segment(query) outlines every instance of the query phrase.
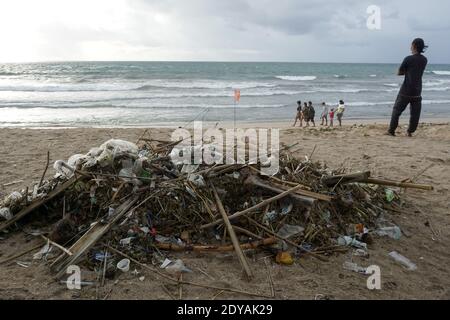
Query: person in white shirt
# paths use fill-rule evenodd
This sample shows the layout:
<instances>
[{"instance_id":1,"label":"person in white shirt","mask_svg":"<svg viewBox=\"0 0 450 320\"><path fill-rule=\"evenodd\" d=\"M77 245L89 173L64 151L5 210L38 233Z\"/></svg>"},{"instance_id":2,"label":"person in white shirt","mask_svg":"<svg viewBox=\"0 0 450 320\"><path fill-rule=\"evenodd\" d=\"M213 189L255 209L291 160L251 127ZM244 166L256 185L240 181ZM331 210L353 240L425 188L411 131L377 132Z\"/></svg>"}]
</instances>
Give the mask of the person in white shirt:
<instances>
[{"instance_id":1,"label":"person in white shirt","mask_svg":"<svg viewBox=\"0 0 450 320\"><path fill-rule=\"evenodd\" d=\"M343 100L340 100L336 111L336 115L339 122L339 126L342 126L342 119L345 109L345 105Z\"/></svg>"},{"instance_id":2,"label":"person in white shirt","mask_svg":"<svg viewBox=\"0 0 450 320\"><path fill-rule=\"evenodd\" d=\"M324 125L324 121L326 126L328 125L328 117L329 109L325 102L323 102L322 105L321 121L321 125Z\"/></svg>"}]
</instances>

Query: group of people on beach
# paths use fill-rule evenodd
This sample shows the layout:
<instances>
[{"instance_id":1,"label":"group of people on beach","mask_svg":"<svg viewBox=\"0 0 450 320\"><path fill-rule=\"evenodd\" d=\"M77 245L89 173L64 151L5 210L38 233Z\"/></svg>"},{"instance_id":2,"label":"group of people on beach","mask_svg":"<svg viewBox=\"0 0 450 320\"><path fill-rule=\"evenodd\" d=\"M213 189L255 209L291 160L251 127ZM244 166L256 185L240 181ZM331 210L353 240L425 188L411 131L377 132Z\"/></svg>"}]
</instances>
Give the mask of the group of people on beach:
<instances>
[{"instance_id":1,"label":"group of people on beach","mask_svg":"<svg viewBox=\"0 0 450 320\"><path fill-rule=\"evenodd\" d=\"M428 60L423 54L428 47L422 38L417 38L412 41L410 49L411 54L404 59L398 70L397 75L404 76L404 81L399 92L393 108L389 128L385 135L396 136L396 130L399 124L399 118L405 110L408 105L410 105L410 118L408 127L406 132L406 136L411 137L418 127L422 106L422 79ZM325 102L322 103L321 124L332 128L335 114L341 127L342 123L342 119L345 109L344 101L340 100L336 109L329 109ZM298 105L294 125L294 128L299 120L301 128L304 120L308 128L310 121L315 128L315 110L311 101L304 103L302 108L302 101L297 101ZM328 117L330 121L328 125Z\"/></svg>"},{"instance_id":2,"label":"group of people on beach","mask_svg":"<svg viewBox=\"0 0 450 320\"><path fill-rule=\"evenodd\" d=\"M322 102L322 111L320 116L321 122L321 127L322 125L333 127L334 123L335 114L338 120L340 126L342 126L342 119L345 109L345 105L343 100L340 100L338 104L337 108L333 108L329 109L328 105L324 102ZM299 120L301 128L303 125L303 121L305 121L305 126L309 128L311 122L313 127L315 127L315 109L312 102L304 102L303 107L301 101L297 101L297 113L295 118L294 127Z\"/></svg>"}]
</instances>

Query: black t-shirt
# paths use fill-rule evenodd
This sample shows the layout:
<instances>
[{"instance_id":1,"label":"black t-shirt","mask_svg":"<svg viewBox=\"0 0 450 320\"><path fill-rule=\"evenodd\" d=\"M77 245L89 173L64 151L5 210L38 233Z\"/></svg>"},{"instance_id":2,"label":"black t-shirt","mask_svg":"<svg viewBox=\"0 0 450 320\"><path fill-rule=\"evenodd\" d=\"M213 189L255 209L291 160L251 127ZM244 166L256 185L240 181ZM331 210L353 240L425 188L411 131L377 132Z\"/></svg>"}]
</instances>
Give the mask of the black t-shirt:
<instances>
[{"instance_id":1,"label":"black t-shirt","mask_svg":"<svg viewBox=\"0 0 450 320\"><path fill-rule=\"evenodd\" d=\"M427 64L427 58L421 54L409 55L411 56L406 57L400 67L401 72L405 73L405 78L402 86L400 90L400 94L406 96L416 97L421 96L422 90L422 77Z\"/></svg>"}]
</instances>

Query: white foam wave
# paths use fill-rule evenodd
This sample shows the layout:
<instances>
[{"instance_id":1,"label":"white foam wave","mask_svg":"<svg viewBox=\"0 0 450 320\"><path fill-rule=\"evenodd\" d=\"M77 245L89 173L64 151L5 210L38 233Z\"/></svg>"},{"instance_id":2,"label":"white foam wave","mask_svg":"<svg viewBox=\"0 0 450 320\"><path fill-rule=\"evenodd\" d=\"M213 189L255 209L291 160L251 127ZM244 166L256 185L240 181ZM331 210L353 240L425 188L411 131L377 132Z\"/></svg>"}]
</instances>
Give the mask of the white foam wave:
<instances>
[{"instance_id":1,"label":"white foam wave","mask_svg":"<svg viewBox=\"0 0 450 320\"><path fill-rule=\"evenodd\" d=\"M450 71L442 71L436 70L438 71L431 71L436 75L450 76Z\"/></svg>"},{"instance_id":2,"label":"white foam wave","mask_svg":"<svg viewBox=\"0 0 450 320\"><path fill-rule=\"evenodd\" d=\"M293 81L312 81L317 79L317 77L315 76L296 76L280 75L282 76L278 76L274 77L282 80Z\"/></svg>"}]
</instances>

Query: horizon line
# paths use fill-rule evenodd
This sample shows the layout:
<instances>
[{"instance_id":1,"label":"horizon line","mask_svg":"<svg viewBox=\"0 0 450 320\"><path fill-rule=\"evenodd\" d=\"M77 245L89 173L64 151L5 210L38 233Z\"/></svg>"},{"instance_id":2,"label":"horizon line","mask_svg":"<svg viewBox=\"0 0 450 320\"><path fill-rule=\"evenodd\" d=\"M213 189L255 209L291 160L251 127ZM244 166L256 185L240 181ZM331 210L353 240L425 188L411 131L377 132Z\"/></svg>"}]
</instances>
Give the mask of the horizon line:
<instances>
[{"instance_id":1,"label":"horizon line","mask_svg":"<svg viewBox=\"0 0 450 320\"><path fill-rule=\"evenodd\" d=\"M12 61L0 62L0 64L22 64L45 63L78 63L82 62L89 63L116 62L126 62L130 63L137 62L150 62L169 63L167 62L176 63L286 63L323 64L391 64L395 65L401 63L401 59L397 62L358 62L322 61L291 61L275 60L271 61L269 60L265 61L235 60L172 60L46 60L24 61ZM435 63L429 63L432 65L450 65L450 62L446 63L442 62L437 62Z\"/></svg>"}]
</instances>

